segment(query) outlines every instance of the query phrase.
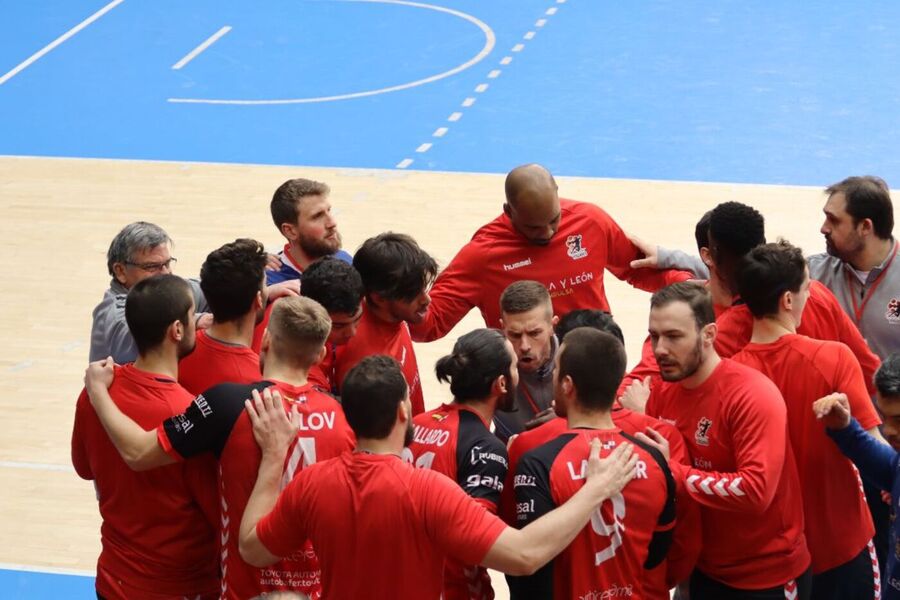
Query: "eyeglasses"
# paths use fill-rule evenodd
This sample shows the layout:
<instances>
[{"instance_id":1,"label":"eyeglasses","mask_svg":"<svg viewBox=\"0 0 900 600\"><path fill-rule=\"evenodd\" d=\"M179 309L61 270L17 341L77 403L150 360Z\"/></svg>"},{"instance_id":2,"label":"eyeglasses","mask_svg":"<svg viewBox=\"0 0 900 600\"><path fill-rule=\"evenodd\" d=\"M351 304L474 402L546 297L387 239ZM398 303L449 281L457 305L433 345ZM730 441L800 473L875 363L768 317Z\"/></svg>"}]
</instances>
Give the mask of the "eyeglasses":
<instances>
[{"instance_id":1,"label":"eyeglasses","mask_svg":"<svg viewBox=\"0 0 900 600\"><path fill-rule=\"evenodd\" d=\"M125 262L126 265L135 267L146 272L153 273L157 273L170 268L177 262L177 258L171 256L167 261L159 263L136 263L128 261Z\"/></svg>"}]
</instances>

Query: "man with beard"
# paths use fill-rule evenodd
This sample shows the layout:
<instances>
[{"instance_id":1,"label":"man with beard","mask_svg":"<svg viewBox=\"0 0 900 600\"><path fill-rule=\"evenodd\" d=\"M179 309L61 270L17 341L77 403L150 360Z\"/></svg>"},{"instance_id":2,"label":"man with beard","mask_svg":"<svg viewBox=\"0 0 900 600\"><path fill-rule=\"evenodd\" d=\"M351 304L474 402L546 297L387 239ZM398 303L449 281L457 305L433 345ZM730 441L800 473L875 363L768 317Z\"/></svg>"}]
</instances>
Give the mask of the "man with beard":
<instances>
[{"instance_id":1,"label":"man with beard","mask_svg":"<svg viewBox=\"0 0 900 600\"><path fill-rule=\"evenodd\" d=\"M267 299L265 281L266 252L259 242L249 239L239 239L210 253L201 267L201 288L213 314L213 323L207 330L197 332L195 350L179 363L179 383L192 394L196 395L213 386L222 383L251 383L260 379L259 355L250 348L255 325L262 320Z\"/></svg>"},{"instance_id":2,"label":"man with beard","mask_svg":"<svg viewBox=\"0 0 900 600\"><path fill-rule=\"evenodd\" d=\"M546 287L536 281L523 280L512 283L504 290L500 299L501 325L504 335L512 344L518 359L519 381L515 394L515 401L511 411L498 413L494 417L496 435L504 442L514 435L554 417L551 406L553 399L553 360L558 344L553 329L559 319L554 315L551 296Z\"/></svg>"},{"instance_id":3,"label":"man with beard","mask_svg":"<svg viewBox=\"0 0 900 600\"><path fill-rule=\"evenodd\" d=\"M900 350L900 261L895 260L900 244L893 239L894 214L888 186L882 179L870 176L848 178L827 188L828 199L823 210L826 216L820 232L825 236L827 253L808 257L810 275L830 288L844 309L851 317L874 352L883 358Z\"/></svg>"},{"instance_id":4,"label":"man with beard","mask_svg":"<svg viewBox=\"0 0 900 600\"><path fill-rule=\"evenodd\" d=\"M474 307L479 309L487 327L499 327L500 315L499 299L504 289L517 280L532 279L542 283L549 289L555 314L564 314L579 308L609 309L604 286L604 270L640 289L653 291L671 282L688 279L690 274L677 272L658 272L653 269L630 269L629 262L643 256L614 220L597 205L559 198L556 181L547 169L537 164L527 164L513 169L506 177L504 213L477 231L470 242L461 249L436 281L432 292L433 302L424 320L411 327L415 341L430 341L443 337Z\"/></svg>"},{"instance_id":5,"label":"man with beard","mask_svg":"<svg viewBox=\"0 0 900 600\"><path fill-rule=\"evenodd\" d=\"M276 189L270 204L271 215L276 226L287 241L283 250L277 255L281 262L280 269L266 272L268 285L302 277L303 271L315 260L324 256L335 255L346 262L352 261L350 255L341 249L341 236L337 229L337 224L331 213L331 205L329 200L330 188L324 183L300 178L288 180Z\"/></svg>"},{"instance_id":6,"label":"man with beard","mask_svg":"<svg viewBox=\"0 0 900 600\"><path fill-rule=\"evenodd\" d=\"M518 376L515 351L500 331L489 329L477 329L458 339L451 354L438 360L434 369L438 380L450 384L454 401L417 416L413 420L415 436L412 444L403 451L403 457L415 466L440 472L457 482L464 491L496 515L508 467L506 446L490 432L489 425L497 410L509 410L515 397ZM448 560L444 566L443 600L491 600L494 596L489 574L483 567Z\"/></svg>"},{"instance_id":7,"label":"man with beard","mask_svg":"<svg viewBox=\"0 0 900 600\"><path fill-rule=\"evenodd\" d=\"M101 529L102 550L97 565L96 586L98 597L107 599L195 597L206 599L218 598L219 584L215 535L218 519L214 465L208 461L168 467L152 473L133 473L114 449L84 390L78 399L72 436L72 461L78 475L94 482L103 523ZM112 359L107 359L108 371L115 371L115 381L108 393L109 403L136 421L137 430L152 429L189 406L194 396L177 383L179 360L193 349L195 340L194 303L190 285L172 274L146 278L131 287L123 311L139 355L133 364L113 367Z\"/></svg>"},{"instance_id":8,"label":"man with beard","mask_svg":"<svg viewBox=\"0 0 900 600\"><path fill-rule=\"evenodd\" d=\"M409 325L421 322L425 317L430 301L428 290L437 273L437 262L408 235L387 232L366 240L353 257L353 265L359 273L365 288L365 304L356 334L338 354L335 363L336 384L339 390L350 369L366 356L384 354L391 356L401 364L407 382L414 415L424 412L424 400L415 352L409 332Z\"/></svg>"},{"instance_id":9,"label":"man with beard","mask_svg":"<svg viewBox=\"0 0 900 600\"><path fill-rule=\"evenodd\" d=\"M900 600L900 555L896 550L900 541L900 520L896 519L897 502L900 497L900 414L900 354L892 354L886 358L876 374L875 381L877 392L876 399L879 411L884 419L883 432L892 449L870 435L856 419L852 417L850 404L845 394L831 394L816 401L813 406L814 413L827 427L826 431L844 454L854 462L862 475L882 490L890 493L893 499L890 538L891 551L883 574L882 597L886 600Z\"/></svg>"},{"instance_id":10,"label":"man with beard","mask_svg":"<svg viewBox=\"0 0 900 600\"><path fill-rule=\"evenodd\" d=\"M395 359L380 355L365 357L346 375L341 403L357 439L356 451L315 465L303 471L278 495L286 448L296 431L273 395L247 406L264 456L256 483L241 523L240 553L246 561L261 568L295 552L308 539L312 541L322 564L324 598L414 598L418 600L438 600L442 594L444 560L448 558L516 574L530 574L564 548L589 519L596 506L619 491L633 477L636 464L631 445L623 445L604 460L599 459L600 443L593 443L584 468L585 484L567 503L520 531L508 527L446 476L428 469L417 469L401 458L402 448L413 440L412 409L403 372Z\"/></svg>"},{"instance_id":11,"label":"man with beard","mask_svg":"<svg viewBox=\"0 0 900 600\"><path fill-rule=\"evenodd\" d=\"M221 500L222 598L237 600L274 590L300 591L318 599L320 593L320 572L314 549L306 544L294 555L265 571L251 567L240 559L237 545L240 519L252 489L260 462L260 451L254 440L250 422L244 410L244 401L260 390L271 387L279 391L284 400L284 409L295 412L299 427L288 458L281 466L281 483L285 486L294 475L315 462L333 457L352 448L354 441L339 404L331 397L317 390L307 380L308 369L322 356L330 325L326 311L312 300L298 297L281 299L274 308L264 341L261 357L264 380L250 385L223 384L205 391L183 413L166 420L154 430L146 431L116 408L106 389L112 374L109 367L95 363L90 367L86 381L92 403L116 447L131 468L144 470L191 458L186 465L215 456L219 461L219 487Z\"/></svg>"},{"instance_id":12,"label":"man with beard","mask_svg":"<svg viewBox=\"0 0 900 600\"><path fill-rule=\"evenodd\" d=\"M788 440L785 402L776 386L760 372L728 359L720 358L714 347L716 326L710 294L703 286L685 282L666 287L653 295L648 327L663 383L653 389L646 407L647 414L676 425L684 437L694 467L671 464L674 473L684 484L692 499L701 505L702 547L690 585L691 600L748 600L791 597L810 598L810 556L805 539L801 489L794 457ZM651 432L655 445L668 456L668 443L663 436Z\"/></svg>"}]
</instances>

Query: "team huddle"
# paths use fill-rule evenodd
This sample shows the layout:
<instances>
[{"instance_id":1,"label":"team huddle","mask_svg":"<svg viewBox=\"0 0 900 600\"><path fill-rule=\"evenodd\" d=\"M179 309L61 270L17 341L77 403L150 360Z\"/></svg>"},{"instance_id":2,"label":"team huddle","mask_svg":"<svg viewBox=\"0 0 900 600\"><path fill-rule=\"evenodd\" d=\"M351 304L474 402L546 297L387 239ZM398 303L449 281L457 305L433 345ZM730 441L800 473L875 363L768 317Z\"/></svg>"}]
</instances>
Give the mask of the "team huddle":
<instances>
[{"instance_id":1,"label":"team huddle","mask_svg":"<svg viewBox=\"0 0 900 600\"><path fill-rule=\"evenodd\" d=\"M494 599L488 568L506 573L511 599L633 600L900 599L900 544L893 512L900 497L900 269L889 187L876 177L851 177L827 188L822 228L828 252L807 257L787 241L767 242L763 216L751 206L725 201L704 214L695 228L698 256L649 244L626 233L595 204L559 198L553 175L539 165L523 165L507 174L503 213L477 231L444 269L409 235L387 232L367 239L352 255L344 251L324 183L294 178L276 189L270 206L274 223L287 242L276 255L253 239L238 239L209 253L196 280L173 275L172 241L163 229L146 221L129 224L112 240L107 257L112 284L93 313L90 358L72 434L72 461L79 476L94 481L103 522L95 588L99 599L252 598ZM648 293L648 335L638 364L628 371L623 334L605 297L604 270ZM413 343L439 340L476 306L486 326L464 334L432 368L454 399L427 412Z\"/></svg>"}]
</instances>

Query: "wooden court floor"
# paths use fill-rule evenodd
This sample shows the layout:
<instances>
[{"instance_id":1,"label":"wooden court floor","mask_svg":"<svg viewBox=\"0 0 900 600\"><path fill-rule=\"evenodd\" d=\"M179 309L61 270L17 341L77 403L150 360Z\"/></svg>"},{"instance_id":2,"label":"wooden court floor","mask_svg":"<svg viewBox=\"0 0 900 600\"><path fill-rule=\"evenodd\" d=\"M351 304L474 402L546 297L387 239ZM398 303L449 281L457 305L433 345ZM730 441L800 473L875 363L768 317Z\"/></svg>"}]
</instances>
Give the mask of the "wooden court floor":
<instances>
[{"instance_id":1,"label":"wooden court floor","mask_svg":"<svg viewBox=\"0 0 900 600\"><path fill-rule=\"evenodd\" d=\"M69 464L69 443L75 403L86 364L92 310L109 284L104 255L111 239L124 224L145 219L163 226L175 241L178 275L195 276L207 252L238 237L254 237L275 250L283 244L269 216L268 205L273 190L287 178L306 177L328 182L345 247L352 252L365 238L387 230L409 233L444 266L477 227L499 214L503 200L503 175L179 163L0 157L0 250L5 276L0 283L2 344L0 348L0 558L0 563L92 571L99 551L99 520L92 485L76 477ZM599 203L628 231L669 246L692 250L694 222L717 202L736 200L753 205L766 215L769 240L782 235L811 254L825 248L819 230L824 199L821 188L559 178L561 196ZM610 300L616 318L625 333L630 363L636 362L646 329L649 296L607 276ZM447 351L458 335L480 325L480 316L473 312L445 339L416 348L428 407L448 399L448 390L437 383L432 371L435 360Z\"/></svg>"}]
</instances>

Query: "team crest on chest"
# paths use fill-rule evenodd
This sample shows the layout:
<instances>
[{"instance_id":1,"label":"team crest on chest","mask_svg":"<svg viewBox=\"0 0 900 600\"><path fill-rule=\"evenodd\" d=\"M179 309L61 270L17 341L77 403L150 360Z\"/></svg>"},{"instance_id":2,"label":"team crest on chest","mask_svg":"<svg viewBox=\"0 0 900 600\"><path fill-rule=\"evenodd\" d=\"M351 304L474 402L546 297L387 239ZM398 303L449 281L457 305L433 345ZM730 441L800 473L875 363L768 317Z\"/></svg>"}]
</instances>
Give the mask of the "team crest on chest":
<instances>
[{"instance_id":1,"label":"team crest on chest","mask_svg":"<svg viewBox=\"0 0 900 600\"><path fill-rule=\"evenodd\" d=\"M582 234L574 234L576 235L571 235L566 238L567 255L574 260L580 259L586 257L588 253L586 248L584 248L582 241Z\"/></svg>"},{"instance_id":2,"label":"team crest on chest","mask_svg":"<svg viewBox=\"0 0 900 600\"><path fill-rule=\"evenodd\" d=\"M708 438L709 431L712 425L712 421L706 417L702 417L698 422L697 429L695 433L695 440L698 445L705 446L709 446L709 436Z\"/></svg>"},{"instance_id":3,"label":"team crest on chest","mask_svg":"<svg viewBox=\"0 0 900 600\"><path fill-rule=\"evenodd\" d=\"M890 323L895 324L900 323L900 299L896 298L892 298L888 303L887 308L885 315L886 318Z\"/></svg>"}]
</instances>

